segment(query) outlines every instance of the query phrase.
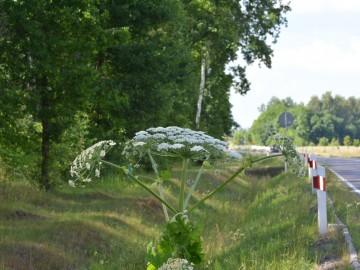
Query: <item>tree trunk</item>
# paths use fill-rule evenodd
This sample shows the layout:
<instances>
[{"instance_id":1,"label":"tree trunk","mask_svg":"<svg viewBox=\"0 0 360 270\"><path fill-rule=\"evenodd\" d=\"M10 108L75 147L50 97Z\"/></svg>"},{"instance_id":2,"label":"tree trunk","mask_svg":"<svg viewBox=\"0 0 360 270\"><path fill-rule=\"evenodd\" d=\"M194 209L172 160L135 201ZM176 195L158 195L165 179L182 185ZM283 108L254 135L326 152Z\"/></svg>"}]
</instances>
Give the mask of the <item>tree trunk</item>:
<instances>
[{"instance_id":1,"label":"tree trunk","mask_svg":"<svg viewBox=\"0 0 360 270\"><path fill-rule=\"evenodd\" d=\"M49 190L51 187L49 176L49 163L50 141L50 130L49 115L50 107L49 102L44 85L42 85L41 98L41 114L40 114L42 126L41 159L41 175L40 182L41 188L46 189L44 190Z\"/></svg>"},{"instance_id":2,"label":"tree trunk","mask_svg":"<svg viewBox=\"0 0 360 270\"><path fill-rule=\"evenodd\" d=\"M205 85L205 75L206 61L204 57L201 62L201 77L200 84L198 101L197 106L197 110L195 122L196 126L196 130L200 128L200 119L202 107L202 102L204 93Z\"/></svg>"}]
</instances>

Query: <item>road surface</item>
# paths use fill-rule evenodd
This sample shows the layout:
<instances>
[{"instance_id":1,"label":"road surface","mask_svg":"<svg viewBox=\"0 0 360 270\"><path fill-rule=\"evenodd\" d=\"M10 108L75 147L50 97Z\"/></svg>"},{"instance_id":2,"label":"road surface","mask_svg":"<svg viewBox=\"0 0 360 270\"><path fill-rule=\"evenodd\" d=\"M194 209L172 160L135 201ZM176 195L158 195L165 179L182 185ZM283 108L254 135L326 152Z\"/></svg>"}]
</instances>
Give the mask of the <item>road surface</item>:
<instances>
[{"instance_id":1,"label":"road surface","mask_svg":"<svg viewBox=\"0 0 360 270\"><path fill-rule=\"evenodd\" d=\"M360 196L360 158L333 158L317 157L317 161L319 164L323 164L327 167L337 176L343 181L356 193Z\"/></svg>"}]
</instances>

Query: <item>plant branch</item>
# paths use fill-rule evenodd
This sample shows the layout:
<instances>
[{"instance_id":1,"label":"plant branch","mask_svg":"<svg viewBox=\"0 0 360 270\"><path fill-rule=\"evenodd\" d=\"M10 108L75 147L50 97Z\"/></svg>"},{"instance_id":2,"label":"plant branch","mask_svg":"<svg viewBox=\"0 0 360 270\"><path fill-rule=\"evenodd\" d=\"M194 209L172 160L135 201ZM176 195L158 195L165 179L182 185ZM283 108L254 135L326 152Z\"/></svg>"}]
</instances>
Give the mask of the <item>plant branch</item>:
<instances>
[{"instance_id":1,"label":"plant branch","mask_svg":"<svg viewBox=\"0 0 360 270\"><path fill-rule=\"evenodd\" d=\"M128 176L142 187L146 190L157 199L166 206L169 210L175 214L178 213L170 204L163 199L157 194L152 190L145 184L134 176L133 174L129 173L127 169L124 167L119 166L110 162L103 160L100 161L103 162L103 163L114 167L121 170Z\"/></svg>"},{"instance_id":2,"label":"plant branch","mask_svg":"<svg viewBox=\"0 0 360 270\"><path fill-rule=\"evenodd\" d=\"M157 168L157 163L156 165L155 161L152 156L150 151L148 151L148 153L150 160L152 164L153 169L156 175L158 187L159 189L159 194L162 199L165 200L164 194L163 192L163 188L162 184L163 182L159 175ZM166 221L170 221L167 209L165 205L163 203L162 206L164 214Z\"/></svg>"},{"instance_id":3,"label":"plant branch","mask_svg":"<svg viewBox=\"0 0 360 270\"><path fill-rule=\"evenodd\" d=\"M262 157L252 161L248 164L241 167L230 177L224 182L217 187L211 192L209 193L195 204L188 210L188 213L192 212L195 208L208 199L225 187L228 184L236 178L240 173L246 169L246 168L251 167L252 164L262 161L266 159L282 156L282 154L276 154L274 155L273 155Z\"/></svg>"},{"instance_id":4,"label":"plant branch","mask_svg":"<svg viewBox=\"0 0 360 270\"><path fill-rule=\"evenodd\" d=\"M199 181L204 170L204 166L202 163L202 165L193 184L190 189L187 195L187 199L186 197L185 202L184 209L186 209L188 202L191 197L192 193L193 193L198 182Z\"/></svg>"}]
</instances>

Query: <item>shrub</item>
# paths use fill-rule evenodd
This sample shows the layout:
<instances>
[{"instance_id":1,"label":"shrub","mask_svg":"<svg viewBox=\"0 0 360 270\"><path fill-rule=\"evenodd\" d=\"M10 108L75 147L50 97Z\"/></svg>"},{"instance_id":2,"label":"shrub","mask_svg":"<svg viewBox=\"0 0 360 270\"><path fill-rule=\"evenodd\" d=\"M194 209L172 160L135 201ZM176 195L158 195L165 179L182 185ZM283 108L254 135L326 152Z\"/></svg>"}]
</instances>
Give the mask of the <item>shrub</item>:
<instances>
[{"instance_id":1,"label":"shrub","mask_svg":"<svg viewBox=\"0 0 360 270\"><path fill-rule=\"evenodd\" d=\"M359 139L355 139L354 138L353 145L358 147L359 145L360 147L360 140Z\"/></svg>"},{"instance_id":2,"label":"shrub","mask_svg":"<svg viewBox=\"0 0 360 270\"><path fill-rule=\"evenodd\" d=\"M346 146L351 146L352 145L352 141L349 135L346 135L343 140L343 144Z\"/></svg>"},{"instance_id":3,"label":"shrub","mask_svg":"<svg viewBox=\"0 0 360 270\"><path fill-rule=\"evenodd\" d=\"M340 146L339 140L337 138L333 138L330 144L330 146Z\"/></svg>"},{"instance_id":4,"label":"shrub","mask_svg":"<svg viewBox=\"0 0 360 270\"><path fill-rule=\"evenodd\" d=\"M329 145L329 139L325 137L321 137L318 144L320 146L325 146Z\"/></svg>"}]
</instances>

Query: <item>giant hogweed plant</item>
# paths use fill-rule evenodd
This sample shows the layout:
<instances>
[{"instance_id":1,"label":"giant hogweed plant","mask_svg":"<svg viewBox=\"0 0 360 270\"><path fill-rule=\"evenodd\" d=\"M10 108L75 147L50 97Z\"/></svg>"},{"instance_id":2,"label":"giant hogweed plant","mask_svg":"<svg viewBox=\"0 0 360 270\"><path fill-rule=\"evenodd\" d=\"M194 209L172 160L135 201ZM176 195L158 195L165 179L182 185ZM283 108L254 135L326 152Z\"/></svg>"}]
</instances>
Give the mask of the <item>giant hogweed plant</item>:
<instances>
[{"instance_id":1,"label":"giant hogweed plant","mask_svg":"<svg viewBox=\"0 0 360 270\"><path fill-rule=\"evenodd\" d=\"M133 174L129 166L121 166L105 160L106 153L117 144L111 140L99 142L85 150L73 161L70 171L72 178L69 182L72 187L92 181L94 177L100 177L100 172L103 165L108 165L122 171L132 180L142 187L161 202L166 223L157 246L150 243L147 250L148 270L165 269L193 269L193 265L199 264L203 259L203 255L199 230L189 218L190 213L236 178L242 172L253 164L266 159L283 155L287 163L292 167L295 174L304 175L303 164L291 140L287 138L276 134L272 134L276 142L280 147L282 153L274 155L261 157L255 159L251 156L244 158L239 154L228 150L227 143L214 138L202 132L176 127L158 127L139 132L129 141L125 145L123 154L132 165L136 167L146 158L150 161L154 174L153 178ZM226 159L242 159L238 168L230 177L192 205L188 204L198 184L204 171L218 161ZM173 205L165 198L163 185L165 176L159 171L156 160L160 157L176 158L182 163L181 176L179 180L179 190L177 194L177 205ZM201 162L201 166L198 170L197 175L190 188L186 188L188 176L188 168L191 161ZM149 179L156 184L157 190L146 184Z\"/></svg>"}]
</instances>

